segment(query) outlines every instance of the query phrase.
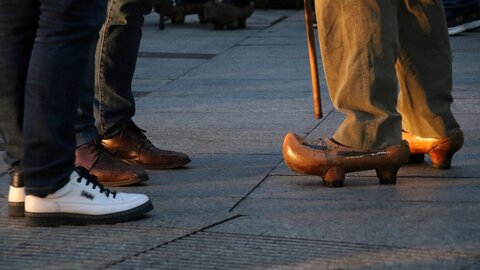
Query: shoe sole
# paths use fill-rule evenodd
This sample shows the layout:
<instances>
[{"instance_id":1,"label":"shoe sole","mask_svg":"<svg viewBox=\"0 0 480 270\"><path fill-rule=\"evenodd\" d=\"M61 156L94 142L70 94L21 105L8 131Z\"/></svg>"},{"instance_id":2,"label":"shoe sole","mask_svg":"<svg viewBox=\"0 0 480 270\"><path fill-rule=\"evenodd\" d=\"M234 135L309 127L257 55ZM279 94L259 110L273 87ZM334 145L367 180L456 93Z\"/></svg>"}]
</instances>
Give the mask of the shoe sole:
<instances>
[{"instance_id":1,"label":"shoe sole","mask_svg":"<svg viewBox=\"0 0 480 270\"><path fill-rule=\"evenodd\" d=\"M180 162L171 164L161 165L148 165L131 161L127 159L119 159L122 161L128 164L138 166L146 170L164 170L179 169L183 167L191 162L191 160L186 161L184 162Z\"/></svg>"},{"instance_id":2,"label":"shoe sole","mask_svg":"<svg viewBox=\"0 0 480 270\"><path fill-rule=\"evenodd\" d=\"M473 30L480 27L480 20L475 20L477 21L473 21L468 23L463 24L465 25L466 32L467 31Z\"/></svg>"},{"instance_id":3,"label":"shoe sole","mask_svg":"<svg viewBox=\"0 0 480 270\"><path fill-rule=\"evenodd\" d=\"M473 30L480 27L480 20L475 20L477 21L474 21L457 26L448 28L448 31L449 35L454 35L467 31Z\"/></svg>"},{"instance_id":4,"label":"shoe sole","mask_svg":"<svg viewBox=\"0 0 480 270\"><path fill-rule=\"evenodd\" d=\"M465 32L467 30L465 26L465 25L462 24L462 25L457 26L448 28L448 33L450 36L459 34L460 33Z\"/></svg>"},{"instance_id":5,"label":"shoe sole","mask_svg":"<svg viewBox=\"0 0 480 270\"><path fill-rule=\"evenodd\" d=\"M141 205L132 209L120 212L104 215L88 215L68 213L37 213L25 212L25 221L27 226L36 227L54 227L64 225L81 225L104 224L112 224L134 220L140 218L153 209L153 205L151 201L149 201Z\"/></svg>"},{"instance_id":6,"label":"shoe sole","mask_svg":"<svg viewBox=\"0 0 480 270\"><path fill-rule=\"evenodd\" d=\"M11 217L23 217L24 215L24 202L8 202L8 215Z\"/></svg>"},{"instance_id":7,"label":"shoe sole","mask_svg":"<svg viewBox=\"0 0 480 270\"><path fill-rule=\"evenodd\" d=\"M379 180L379 184L396 184L397 173L402 164L407 161L409 156L408 143L405 141L400 144L389 146L381 150L360 155L358 151L356 152L349 149L353 155L342 155L330 156L323 150L319 150L306 146L304 139L292 133L288 133L285 137L283 145L283 157L286 164L289 168L296 172L309 175L317 175L323 178L324 184L329 187L343 187L346 173L375 169Z\"/></svg>"}]
</instances>

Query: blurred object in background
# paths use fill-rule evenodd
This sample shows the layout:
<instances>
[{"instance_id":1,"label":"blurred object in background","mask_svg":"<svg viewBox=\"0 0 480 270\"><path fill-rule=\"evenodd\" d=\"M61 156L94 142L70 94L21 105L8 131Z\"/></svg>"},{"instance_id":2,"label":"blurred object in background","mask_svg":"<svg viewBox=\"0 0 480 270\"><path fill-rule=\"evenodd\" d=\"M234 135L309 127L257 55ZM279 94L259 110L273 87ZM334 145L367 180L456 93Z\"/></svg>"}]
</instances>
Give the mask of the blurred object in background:
<instances>
[{"instance_id":1,"label":"blurred object in background","mask_svg":"<svg viewBox=\"0 0 480 270\"><path fill-rule=\"evenodd\" d=\"M255 8L260 9L303 9L304 5L304 0L252 0L255 6Z\"/></svg>"},{"instance_id":2,"label":"blurred object in background","mask_svg":"<svg viewBox=\"0 0 480 270\"><path fill-rule=\"evenodd\" d=\"M254 10L254 4L249 0L210 0L205 6L204 14L206 20L212 23L215 30L230 29L228 30L242 29L246 28L246 19L252 15Z\"/></svg>"},{"instance_id":3,"label":"blurred object in background","mask_svg":"<svg viewBox=\"0 0 480 270\"><path fill-rule=\"evenodd\" d=\"M197 14L201 23L205 23L207 22L204 17L204 9L205 3L209 0L155 0L154 10L160 15L159 25L159 29L163 30L165 27L165 22L168 17L173 24L183 24L185 21L185 16L193 14Z\"/></svg>"},{"instance_id":4,"label":"blurred object in background","mask_svg":"<svg viewBox=\"0 0 480 270\"><path fill-rule=\"evenodd\" d=\"M466 31L473 30L480 27L480 0L443 0L445 8L446 15L449 35L455 35Z\"/></svg>"}]
</instances>

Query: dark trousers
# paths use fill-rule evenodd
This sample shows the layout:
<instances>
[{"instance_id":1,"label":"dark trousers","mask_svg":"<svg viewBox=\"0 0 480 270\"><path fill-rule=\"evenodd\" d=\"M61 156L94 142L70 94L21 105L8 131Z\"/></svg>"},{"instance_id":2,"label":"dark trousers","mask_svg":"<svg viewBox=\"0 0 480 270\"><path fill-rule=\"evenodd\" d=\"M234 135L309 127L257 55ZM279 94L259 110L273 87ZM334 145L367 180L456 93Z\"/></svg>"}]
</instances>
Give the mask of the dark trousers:
<instances>
[{"instance_id":1,"label":"dark trousers","mask_svg":"<svg viewBox=\"0 0 480 270\"><path fill-rule=\"evenodd\" d=\"M81 145L92 141L98 134L102 138L109 138L118 134L131 120L135 113L135 103L131 87L133 77L135 70L142 32L142 27L145 15L151 12L154 0L109 0L105 21L101 29L95 56L95 77L86 95L82 95L79 106L76 130L77 130L77 145Z\"/></svg>"},{"instance_id":2,"label":"dark trousers","mask_svg":"<svg viewBox=\"0 0 480 270\"><path fill-rule=\"evenodd\" d=\"M6 162L13 167L21 167L24 174L26 193L41 196L56 191L68 181L68 176L74 168L75 134L74 128L79 94L85 90L88 73L88 63L93 54L93 50L99 30L105 15L105 0L0 0L0 131L6 143Z\"/></svg>"},{"instance_id":3,"label":"dark trousers","mask_svg":"<svg viewBox=\"0 0 480 270\"><path fill-rule=\"evenodd\" d=\"M447 18L454 17L467 14L473 11L478 10L480 4L480 0L443 0L444 5Z\"/></svg>"}]
</instances>

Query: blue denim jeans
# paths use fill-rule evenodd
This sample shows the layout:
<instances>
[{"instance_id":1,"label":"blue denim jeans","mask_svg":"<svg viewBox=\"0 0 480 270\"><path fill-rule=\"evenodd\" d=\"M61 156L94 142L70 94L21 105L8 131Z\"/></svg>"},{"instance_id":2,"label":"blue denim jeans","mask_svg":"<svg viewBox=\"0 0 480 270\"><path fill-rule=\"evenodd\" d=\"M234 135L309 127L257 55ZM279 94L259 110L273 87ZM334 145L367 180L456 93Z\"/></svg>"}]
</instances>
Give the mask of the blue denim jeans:
<instances>
[{"instance_id":1,"label":"blue denim jeans","mask_svg":"<svg viewBox=\"0 0 480 270\"><path fill-rule=\"evenodd\" d=\"M88 76L87 62L93 51L99 29L104 18L106 1L99 0L0 0L0 131L6 143L6 162L13 167L20 167L23 172L27 194L42 196L55 191L62 187L68 180L68 176L74 169L75 133L74 124L79 93L85 89L85 80Z\"/></svg>"},{"instance_id":2,"label":"blue denim jeans","mask_svg":"<svg viewBox=\"0 0 480 270\"><path fill-rule=\"evenodd\" d=\"M77 127L77 146L90 142L97 134L103 138L109 138L119 133L125 125L129 123L135 112L135 103L131 87L133 77L135 69L142 32L144 16L152 10L154 0L109 0L106 18L101 30L95 57L95 82L90 89L90 93L81 98L78 114ZM94 104L92 113L92 103Z\"/></svg>"}]
</instances>

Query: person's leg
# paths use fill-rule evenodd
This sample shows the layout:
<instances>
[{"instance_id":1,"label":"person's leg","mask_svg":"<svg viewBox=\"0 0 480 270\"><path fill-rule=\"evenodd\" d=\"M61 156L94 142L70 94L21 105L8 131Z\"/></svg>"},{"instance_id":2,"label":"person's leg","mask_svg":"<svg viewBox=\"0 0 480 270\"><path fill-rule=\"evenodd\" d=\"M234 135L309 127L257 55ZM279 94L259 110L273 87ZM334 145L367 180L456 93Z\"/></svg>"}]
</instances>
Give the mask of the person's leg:
<instances>
[{"instance_id":1,"label":"person's leg","mask_svg":"<svg viewBox=\"0 0 480 270\"><path fill-rule=\"evenodd\" d=\"M0 134L5 142L6 148L4 159L8 166L11 178L8 198L9 216L23 216L25 196L23 178L20 170L21 164L20 164L22 149L22 137L24 102L25 81L27 76L27 72L30 59L30 54L33 46L39 13L38 10L38 3L30 0L17 0L14 4L10 1L0 1L0 104Z\"/></svg>"},{"instance_id":2,"label":"person's leg","mask_svg":"<svg viewBox=\"0 0 480 270\"><path fill-rule=\"evenodd\" d=\"M96 125L99 135L103 138L109 138L114 136L121 132L124 127L131 122L131 118L135 113L135 102L132 91L131 86L136 64L139 47L142 34L142 27L144 20L143 16L151 11L153 4L153 0L109 0L106 20L100 32L100 38L97 47L96 57L95 86L95 107L94 105Z\"/></svg>"},{"instance_id":3,"label":"person's leg","mask_svg":"<svg viewBox=\"0 0 480 270\"><path fill-rule=\"evenodd\" d=\"M28 226L55 226L66 224L113 223L137 218L154 208L147 196L139 194L128 194L111 192L100 185L83 169L73 171L73 150L75 146L74 122L76 106L76 96L82 89L81 81L85 79L85 60L95 41L95 35L101 22L104 6L100 0L67 0L59 2L54 0L30 1L34 6L27 7L21 1L1 1L2 7L0 14L0 39L13 40L19 33L3 31L16 24L4 19L10 15L14 22L25 18L14 12L32 10L39 14L38 18L31 21L30 27L37 28L31 54L25 86L25 104L24 109L21 166L25 176L26 187L25 206L25 221ZM0 63L5 63L9 55L0 53ZM21 44L16 48L23 48Z\"/></svg>"},{"instance_id":4,"label":"person's leg","mask_svg":"<svg viewBox=\"0 0 480 270\"><path fill-rule=\"evenodd\" d=\"M146 137L143 130L137 127L131 119L135 112L135 102L131 87L142 32L143 16L151 11L153 4L153 0L110 0L106 20L101 30L96 55L95 88L95 100L94 105L96 125L104 147L112 152L118 158L130 164L141 166L146 169L163 169L178 168L190 162L189 157L183 153L158 149Z\"/></svg>"},{"instance_id":5,"label":"person's leg","mask_svg":"<svg viewBox=\"0 0 480 270\"><path fill-rule=\"evenodd\" d=\"M333 138L340 143L352 147L362 149L376 149L391 145L401 143L401 118L396 108L397 102L397 81L395 77L395 64L398 52L398 26L396 18L397 14L397 1L367 1L347 0L335 1L331 0L323 1L316 0L316 5L318 29L323 63L332 102L336 109L345 114L346 118L337 130Z\"/></svg>"},{"instance_id":6,"label":"person's leg","mask_svg":"<svg viewBox=\"0 0 480 270\"><path fill-rule=\"evenodd\" d=\"M453 99L451 94L452 88L452 58L449 39L441 1L436 1L435 5L425 4L418 0L406 0L399 13L400 27L400 53L397 68L401 91L399 97L398 109L403 116L402 121L403 129L411 133L424 137L440 138L453 134L459 127L450 109Z\"/></svg>"},{"instance_id":7,"label":"person's leg","mask_svg":"<svg viewBox=\"0 0 480 270\"><path fill-rule=\"evenodd\" d=\"M139 167L125 163L120 160L113 157L109 152L104 149L98 136L95 124L94 112L95 66L94 61L96 52L93 49L88 64L88 76L85 82L86 84L83 91L80 96L76 120L76 137L77 147L75 153L76 158L75 161L76 166L80 166L85 168L92 174L96 176L99 182L107 186L126 186L135 184L149 179L146 171ZM109 9L107 16L111 16L111 9ZM109 18L107 17L105 24L109 24ZM132 49L127 47L126 51Z\"/></svg>"},{"instance_id":8,"label":"person's leg","mask_svg":"<svg viewBox=\"0 0 480 270\"><path fill-rule=\"evenodd\" d=\"M343 186L345 173L364 170L375 169L381 184L395 184L398 170L402 164L408 160L409 152L408 143L402 142L401 131L401 118L396 109L398 90L395 74L395 65L399 48L397 16L398 0L363 1L353 0L316 0L317 22L324 69L333 106L347 116L334 134L333 139L325 138L309 142L297 135L290 133L285 136L283 147L284 160L290 168L297 172L322 176L326 186L335 187Z\"/></svg>"},{"instance_id":9,"label":"person's leg","mask_svg":"<svg viewBox=\"0 0 480 270\"><path fill-rule=\"evenodd\" d=\"M30 0L18 0L14 6L10 1L0 1L0 56L0 97L0 134L5 142L6 149L4 159L8 166L13 169L19 170L22 147L21 140L22 136L24 101L25 82L36 30L36 22L38 19L38 3Z\"/></svg>"},{"instance_id":10,"label":"person's leg","mask_svg":"<svg viewBox=\"0 0 480 270\"><path fill-rule=\"evenodd\" d=\"M77 147L83 145L93 142L98 136L97 134L97 130L95 126L94 110L93 106L94 100L94 75L95 71L94 64L96 46L92 46L92 50L89 54L87 65L86 79L82 82L84 83L83 89L79 96L79 99L76 117L75 125L76 139L76 143ZM96 39L98 42L98 34Z\"/></svg>"},{"instance_id":11,"label":"person's leg","mask_svg":"<svg viewBox=\"0 0 480 270\"><path fill-rule=\"evenodd\" d=\"M40 15L26 82L23 139L22 165L25 178L26 194L44 196L57 190L65 184L74 168L75 134L74 128L78 97L84 86L81 82L87 77L86 68L91 49L95 42L95 37L104 16L104 2L96 0L71 0L58 2L54 0L42 0L39 7Z\"/></svg>"},{"instance_id":12,"label":"person's leg","mask_svg":"<svg viewBox=\"0 0 480 270\"><path fill-rule=\"evenodd\" d=\"M430 155L435 167L449 167L451 155L460 148L464 138L459 132L459 125L455 119L450 108L453 101L452 92L452 58L444 11L440 0L428 4L418 0L405 0L405 4L400 7L399 14L399 21L400 51L397 68L401 91L399 97L398 109L402 115L402 126L409 136L410 148L412 153L428 152L432 149L422 150L412 135L422 138L431 138L427 148L437 147L434 138L438 139L450 137L454 138L455 143L443 149L449 153L436 154L441 157L432 156L434 150ZM448 162L444 160L447 154Z\"/></svg>"}]
</instances>

